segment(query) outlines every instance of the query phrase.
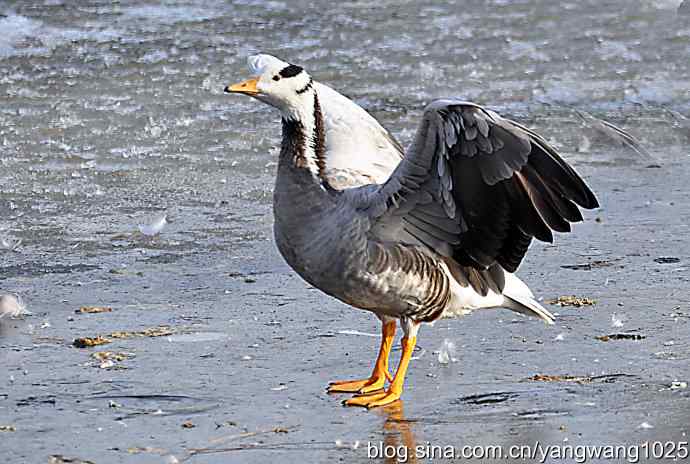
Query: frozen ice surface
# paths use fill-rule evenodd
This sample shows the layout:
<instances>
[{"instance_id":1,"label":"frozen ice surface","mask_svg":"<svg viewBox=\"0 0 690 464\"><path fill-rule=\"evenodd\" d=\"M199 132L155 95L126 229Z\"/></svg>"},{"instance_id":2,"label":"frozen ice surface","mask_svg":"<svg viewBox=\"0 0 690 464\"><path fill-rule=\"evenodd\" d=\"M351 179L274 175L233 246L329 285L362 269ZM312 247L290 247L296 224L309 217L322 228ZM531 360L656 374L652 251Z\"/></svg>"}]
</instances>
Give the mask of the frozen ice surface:
<instances>
[{"instance_id":1,"label":"frozen ice surface","mask_svg":"<svg viewBox=\"0 0 690 464\"><path fill-rule=\"evenodd\" d=\"M219 341L227 339L228 335L224 333L212 332L196 332L194 333L180 334L168 336L167 340L171 342L198 343Z\"/></svg>"},{"instance_id":2,"label":"frozen ice surface","mask_svg":"<svg viewBox=\"0 0 690 464\"><path fill-rule=\"evenodd\" d=\"M343 329L345 330L338 330L337 333L347 335L356 335L370 337L381 337L381 335L380 334L372 333L360 332L362 331L347 329Z\"/></svg>"}]
</instances>

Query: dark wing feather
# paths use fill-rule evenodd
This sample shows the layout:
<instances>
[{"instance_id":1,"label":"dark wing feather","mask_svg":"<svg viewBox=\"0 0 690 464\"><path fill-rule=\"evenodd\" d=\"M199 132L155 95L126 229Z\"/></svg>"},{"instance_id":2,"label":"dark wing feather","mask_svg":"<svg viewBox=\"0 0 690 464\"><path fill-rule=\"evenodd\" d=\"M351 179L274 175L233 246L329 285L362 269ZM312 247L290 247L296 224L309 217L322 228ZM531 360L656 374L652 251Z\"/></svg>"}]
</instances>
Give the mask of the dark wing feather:
<instances>
[{"instance_id":1,"label":"dark wing feather","mask_svg":"<svg viewBox=\"0 0 690 464\"><path fill-rule=\"evenodd\" d=\"M366 208L373 217L372 233L384 240L409 240L428 247L464 266L487 269L497 263L510 272L517 268L524 256L533 237L550 243L553 239L552 231L570 232L570 223L583 220L578 206L590 209L598 206L595 196L580 177L543 138L526 128L472 103L453 100L438 100L428 105L414 141L403 160L387 182L378 187Z\"/></svg>"}]
</instances>

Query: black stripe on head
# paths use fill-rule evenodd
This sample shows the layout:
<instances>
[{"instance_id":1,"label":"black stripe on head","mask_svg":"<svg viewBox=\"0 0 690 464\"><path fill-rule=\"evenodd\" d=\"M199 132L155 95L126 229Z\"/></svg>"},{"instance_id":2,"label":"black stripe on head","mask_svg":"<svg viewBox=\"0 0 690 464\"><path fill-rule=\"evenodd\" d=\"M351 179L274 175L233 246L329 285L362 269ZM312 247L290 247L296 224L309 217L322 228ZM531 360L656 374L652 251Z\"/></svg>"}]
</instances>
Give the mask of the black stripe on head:
<instances>
[{"instance_id":1,"label":"black stripe on head","mask_svg":"<svg viewBox=\"0 0 690 464\"><path fill-rule=\"evenodd\" d=\"M297 75L303 71L303 68L299 66L292 64L291 64L286 67L282 69L279 73L281 77L286 78L293 77Z\"/></svg>"}]
</instances>

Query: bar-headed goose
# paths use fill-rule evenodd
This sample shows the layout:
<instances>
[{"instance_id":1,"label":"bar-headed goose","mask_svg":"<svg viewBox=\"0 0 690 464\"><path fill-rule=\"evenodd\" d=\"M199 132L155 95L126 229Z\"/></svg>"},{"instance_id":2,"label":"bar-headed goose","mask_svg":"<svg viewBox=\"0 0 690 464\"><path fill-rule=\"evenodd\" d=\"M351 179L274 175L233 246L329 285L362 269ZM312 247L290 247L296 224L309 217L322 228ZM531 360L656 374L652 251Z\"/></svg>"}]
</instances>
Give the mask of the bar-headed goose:
<instances>
[{"instance_id":1,"label":"bar-headed goose","mask_svg":"<svg viewBox=\"0 0 690 464\"><path fill-rule=\"evenodd\" d=\"M583 220L579 207L597 208L597 199L580 177L543 138L525 127L473 103L454 99L434 100L426 108L412 144L404 151L387 130L357 104L330 88L313 80L303 68L268 55L250 56L249 66L255 78L225 88L227 92L246 94L279 109L282 119L282 142L274 194L275 236L278 248L290 266L310 284L352 306L373 312L382 322L382 344L370 378L330 383L329 391L357 393L344 404L374 407L390 403L401 397L404 380L420 324L440 318L458 316L480 308L506 308L553 323L553 316L536 301L527 286L513 274L522 260L533 238L551 243L554 231L569 232L571 223ZM398 320L404 332L402 357L394 377L388 373L388 358Z\"/></svg>"}]
</instances>

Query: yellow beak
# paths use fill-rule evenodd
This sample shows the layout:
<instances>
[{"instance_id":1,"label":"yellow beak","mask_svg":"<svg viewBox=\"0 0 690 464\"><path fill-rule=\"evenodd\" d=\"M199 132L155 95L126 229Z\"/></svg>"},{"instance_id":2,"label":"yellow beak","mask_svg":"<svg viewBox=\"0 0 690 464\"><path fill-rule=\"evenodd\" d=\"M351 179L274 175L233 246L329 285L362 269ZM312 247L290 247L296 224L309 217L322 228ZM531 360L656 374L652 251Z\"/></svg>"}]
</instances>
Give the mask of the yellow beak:
<instances>
[{"instance_id":1,"label":"yellow beak","mask_svg":"<svg viewBox=\"0 0 690 464\"><path fill-rule=\"evenodd\" d=\"M240 93L248 95L256 95L260 93L257 88L258 78L254 78L243 82L231 85L226 86L224 90L227 93Z\"/></svg>"}]
</instances>

